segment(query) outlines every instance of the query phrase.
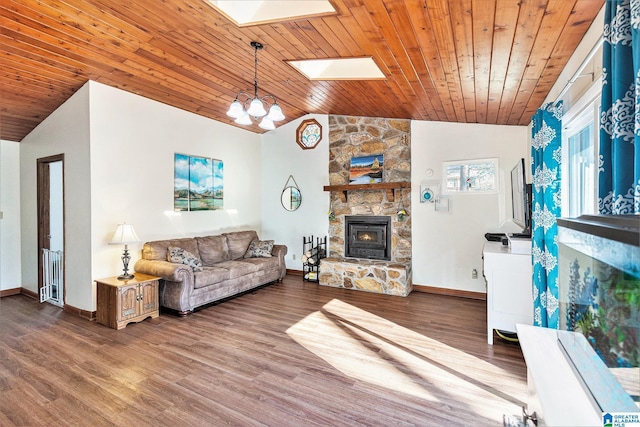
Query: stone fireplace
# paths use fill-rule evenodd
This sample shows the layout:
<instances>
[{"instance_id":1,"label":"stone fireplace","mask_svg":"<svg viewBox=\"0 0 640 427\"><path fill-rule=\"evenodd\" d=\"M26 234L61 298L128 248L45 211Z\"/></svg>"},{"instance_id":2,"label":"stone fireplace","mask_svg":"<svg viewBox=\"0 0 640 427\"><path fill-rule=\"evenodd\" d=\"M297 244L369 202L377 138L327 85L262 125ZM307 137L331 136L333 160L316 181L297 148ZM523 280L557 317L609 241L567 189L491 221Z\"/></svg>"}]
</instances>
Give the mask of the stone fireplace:
<instances>
[{"instance_id":1,"label":"stone fireplace","mask_svg":"<svg viewBox=\"0 0 640 427\"><path fill-rule=\"evenodd\" d=\"M410 188L411 170L410 120L339 116L331 115L329 119L329 174L330 186L348 186L344 191L331 191L330 208L333 215L329 228L329 257L320 264L320 284L405 296L411 291L411 192ZM370 156L384 154L382 184L403 183L401 187L386 188L374 184L362 189L349 185L349 171L352 157ZM356 233L356 247L354 251L348 248L348 237L354 237L349 230L352 218L366 218L376 221L384 221L388 224L385 233L374 236L377 243L383 235L386 246L382 255L379 247L373 249L372 242L362 240L373 236L363 234L359 241ZM401 220L396 213L402 208L410 214ZM361 224L356 227L356 232L371 231L361 228Z\"/></svg>"}]
</instances>

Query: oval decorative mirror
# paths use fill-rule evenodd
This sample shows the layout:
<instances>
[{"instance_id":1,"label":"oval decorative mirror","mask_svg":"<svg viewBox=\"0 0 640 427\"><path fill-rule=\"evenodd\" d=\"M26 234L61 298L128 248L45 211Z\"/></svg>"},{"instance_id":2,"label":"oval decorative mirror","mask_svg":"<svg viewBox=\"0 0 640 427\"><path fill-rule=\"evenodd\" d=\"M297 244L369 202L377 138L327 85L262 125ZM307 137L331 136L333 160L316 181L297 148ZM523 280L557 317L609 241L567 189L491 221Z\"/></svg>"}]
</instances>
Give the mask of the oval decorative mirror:
<instances>
[{"instance_id":1,"label":"oval decorative mirror","mask_svg":"<svg viewBox=\"0 0 640 427\"><path fill-rule=\"evenodd\" d=\"M281 202L283 207L288 211L294 211L298 209L301 203L301 193L294 178L290 175L286 183L281 195ZM293 185L290 184L290 181L293 181Z\"/></svg>"}]
</instances>

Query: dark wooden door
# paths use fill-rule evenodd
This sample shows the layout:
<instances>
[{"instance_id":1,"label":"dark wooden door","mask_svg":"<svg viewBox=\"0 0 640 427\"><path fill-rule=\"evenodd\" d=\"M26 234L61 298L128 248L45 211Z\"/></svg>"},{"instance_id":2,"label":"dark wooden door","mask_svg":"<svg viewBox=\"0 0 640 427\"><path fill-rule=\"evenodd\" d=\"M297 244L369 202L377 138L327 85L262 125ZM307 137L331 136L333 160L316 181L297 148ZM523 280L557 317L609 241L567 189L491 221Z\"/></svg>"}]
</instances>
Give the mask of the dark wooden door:
<instances>
[{"instance_id":1,"label":"dark wooden door","mask_svg":"<svg viewBox=\"0 0 640 427\"><path fill-rule=\"evenodd\" d=\"M64 154L60 154L37 159L37 194L38 252L38 291L39 295L43 294L42 288L45 283L44 273L43 250L47 250L51 249L51 237L52 233L51 226L51 193L51 164L61 162L63 171ZM64 302L64 287L60 288L56 288L55 292L48 291L44 294L50 295L55 295L54 299L56 304L62 306ZM60 279L60 283L64 283L64 262L62 262L62 275ZM64 184L61 189L56 189L56 194L60 193L64 194ZM62 226L56 228L64 230L64 220L62 217ZM59 238L64 239L64 236L58 236ZM62 204L64 199L62 195ZM61 261L65 258L60 258Z\"/></svg>"}]
</instances>

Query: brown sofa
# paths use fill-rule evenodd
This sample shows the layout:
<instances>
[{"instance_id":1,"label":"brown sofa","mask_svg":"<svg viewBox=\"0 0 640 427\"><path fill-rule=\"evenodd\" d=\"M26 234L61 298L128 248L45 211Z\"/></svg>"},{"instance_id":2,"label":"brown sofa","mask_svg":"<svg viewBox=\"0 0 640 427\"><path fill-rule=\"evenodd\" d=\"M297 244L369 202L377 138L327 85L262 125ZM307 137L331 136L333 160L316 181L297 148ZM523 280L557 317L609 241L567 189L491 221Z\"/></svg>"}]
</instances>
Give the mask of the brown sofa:
<instances>
[{"instance_id":1,"label":"brown sofa","mask_svg":"<svg viewBox=\"0 0 640 427\"><path fill-rule=\"evenodd\" d=\"M249 257L246 253L252 240L259 241L257 233L253 231L240 231L211 236L154 241L145 243L142 252L142 257L134 266L134 271L161 277L159 301L161 306L177 311L181 315L189 314L197 307L242 293L255 287L282 280L286 274L285 257L288 248L283 245L273 245L271 256ZM202 268L194 268L188 265L167 261L168 247L179 247L191 253L201 260Z\"/></svg>"}]
</instances>

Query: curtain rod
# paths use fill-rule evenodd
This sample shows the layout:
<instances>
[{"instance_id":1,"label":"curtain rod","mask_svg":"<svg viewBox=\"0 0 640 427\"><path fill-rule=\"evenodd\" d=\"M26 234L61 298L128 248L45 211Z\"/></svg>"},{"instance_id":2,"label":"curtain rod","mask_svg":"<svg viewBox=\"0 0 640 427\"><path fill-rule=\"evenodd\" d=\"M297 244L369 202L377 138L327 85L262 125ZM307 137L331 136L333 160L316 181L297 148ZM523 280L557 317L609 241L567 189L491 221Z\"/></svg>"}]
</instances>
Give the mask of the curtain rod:
<instances>
[{"instance_id":1,"label":"curtain rod","mask_svg":"<svg viewBox=\"0 0 640 427\"><path fill-rule=\"evenodd\" d=\"M601 46L602 46L604 41L604 37L600 37L585 58L571 78L564 87L560 93L556 98L553 103L556 104L566 93L569 89L582 74L582 72Z\"/></svg>"}]
</instances>

